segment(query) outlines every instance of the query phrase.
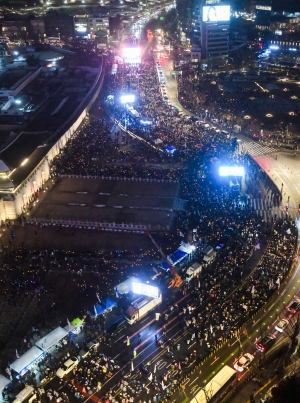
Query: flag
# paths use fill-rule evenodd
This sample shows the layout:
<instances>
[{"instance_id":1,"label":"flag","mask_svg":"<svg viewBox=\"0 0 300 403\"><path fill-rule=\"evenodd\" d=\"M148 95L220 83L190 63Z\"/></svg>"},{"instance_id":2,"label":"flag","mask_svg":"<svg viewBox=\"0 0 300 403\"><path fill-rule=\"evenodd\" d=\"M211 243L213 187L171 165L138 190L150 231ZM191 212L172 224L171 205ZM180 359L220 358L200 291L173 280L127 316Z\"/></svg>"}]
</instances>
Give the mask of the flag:
<instances>
[{"instance_id":1,"label":"flag","mask_svg":"<svg viewBox=\"0 0 300 403\"><path fill-rule=\"evenodd\" d=\"M9 367L8 368L7 366L6 371L9 376L11 375L11 371Z\"/></svg>"},{"instance_id":2,"label":"flag","mask_svg":"<svg viewBox=\"0 0 300 403\"><path fill-rule=\"evenodd\" d=\"M131 372L135 371L134 370L134 367L133 360L131 360Z\"/></svg>"},{"instance_id":3,"label":"flag","mask_svg":"<svg viewBox=\"0 0 300 403\"><path fill-rule=\"evenodd\" d=\"M94 305L94 310L95 316L97 316L97 312L96 305Z\"/></svg>"},{"instance_id":4,"label":"flag","mask_svg":"<svg viewBox=\"0 0 300 403\"><path fill-rule=\"evenodd\" d=\"M71 326L69 319L67 317L67 322L69 330Z\"/></svg>"},{"instance_id":5,"label":"flag","mask_svg":"<svg viewBox=\"0 0 300 403\"><path fill-rule=\"evenodd\" d=\"M184 237L184 235L180 230L180 237Z\"/></svg>"},{"instance_id":6,"label":"flag","mask_svg":"<svg viewBox=\"0 0 300 403\"><path fill-rule=\"evenodd\" d=\"M96 293L97 298L99 302L100 304L101 302L101 300L98 293Z\"/></svg>"},{"instance_id":7,"label":"flag","mask_svg":"<svg viewBox=\"0 0 300 403\"><path fill-rule=\"evenodd\" d=\"M120 297L118 291L117 286L115 290L116 292L116 298L119 298Z\"/></svg>"},{"instance_id":8,"label":"flag","mask_svg":"<svg viewBox=\"0 0 300 403\"><path fill-rule=\"evenodd\" d=\"M18 354L18 351L16 349L16 358L19 359L20 358Z\"/></svg>"},{"instance_id":9,"label":"flag","mask_svg":"<svg viewBox=\"0 0 300 403\"><path fill-rule=\"evenodd\" d=\"M178 369L181 370L181 364L179 360L178 365Z\"/></svg>"}]
</instances>

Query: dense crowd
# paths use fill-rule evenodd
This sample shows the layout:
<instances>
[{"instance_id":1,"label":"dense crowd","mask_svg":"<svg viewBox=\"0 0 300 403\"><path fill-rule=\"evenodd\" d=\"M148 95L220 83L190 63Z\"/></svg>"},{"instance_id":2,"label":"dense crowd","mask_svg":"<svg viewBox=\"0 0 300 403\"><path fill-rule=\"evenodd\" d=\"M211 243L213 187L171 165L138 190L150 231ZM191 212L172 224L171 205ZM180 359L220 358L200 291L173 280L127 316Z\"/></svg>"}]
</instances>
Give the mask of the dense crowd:
<instances>
[{"instance_id":1,"label":"dense crowd","mask_svg":"<svg viewBox=\"0 0 300 403\"><path fill-rule=\"evenodd\" d=\"M176 233L195 245L198 251L197 258L203 257L203 249L209 245L218 252L214 262L206 266L200 279L195 279L181 288L183 293L192 293L193 305L178 304L170 309L169 315L181 315L183 331L189 330L185 341L196 340L203 348L202 356L187 356L183 361L179 356L180 346L168 337L168 328L164 330L162 335L156 338L157 345L166 347L171 360L171 375L166 371L157 373L156 367L145 364L136 369L140 376L133 378L127 376L128 371L123 371L123 378L118 386L121 391L117 398L112 390L105 394L106 403L142 401L151 398L154 403L170 393L170 387L190 366L193 357L198 362L222 343L225 338L236 335L237 330L263 306L274 291L278 289L290 267L297 238L295 225L289 217L274 224L267 223L252 209L251 196L257 196L257 182L261 182L261 191L268 189L270 205L278 205L281 196L280 191L248 155L239 152L237 141L229 136L197 119L193 119L178 112L164 100L160 90L154 61L148 58L138 66L125 66L119 69L117 75L108 81L108 92L116 99L129 87L137 97L136 109L141 116L152 123L146 127L141 124L140 119L130 118L121 105L107 106L109 112L132 132L142 137L147 142L141 142L120 132L117 136L125 136L126 147L122 147L111 136L112 128L107 122L87 120L62 150L52 163L52 173L124 177L146 177L181 180L181 197L187 201L187 211L177 212ZM48 282L48 271L64 272L73 278L76 290L84 296L99 292L104 295L120 278L116 270L121 268L124 279L133 267L137 272L140 266L136 265L137 254L128 253L120 256L126 259L126 263L119 264L120 252L115 256L75 256L65 251L28 251L19 248L7 256L1 276L4 303L14 311L34 294L45 311L61 309L49 303L53 284ZM63 381L63 386L77 397L101 390L102 382L119 369L118 364L102 353L100 348L92 353L91 360L84 361L71 379ZM229 179L223 179L218 176L219 161L227 165L243 165L246 171L245 184L238 182L241 191L234 192ZM49 357L41 367L44 371L49 368L54 371L62 363L54 357ZM25 338L24 351L32 345L39 328L38 323ZM96 323L86 328L90 338L96 335L102 337L104 329ZM258 266L254 269L251 257L261 248L267 248ZM38 399L52 401L56 392L40 390ZM99 281L88 283L85 272L100 273ZM170 155L164 150L171 145L177 149L174 155ZM148 251L139 253L139 258L149 259ZM69 347L77 355L79 347L72 343ZM161 140L158 151L152 147L157 139ZM69 398L60 394L59 398L67 402ZM29 373L26 380L34 382Z\"/></svg>"}]
</instances>

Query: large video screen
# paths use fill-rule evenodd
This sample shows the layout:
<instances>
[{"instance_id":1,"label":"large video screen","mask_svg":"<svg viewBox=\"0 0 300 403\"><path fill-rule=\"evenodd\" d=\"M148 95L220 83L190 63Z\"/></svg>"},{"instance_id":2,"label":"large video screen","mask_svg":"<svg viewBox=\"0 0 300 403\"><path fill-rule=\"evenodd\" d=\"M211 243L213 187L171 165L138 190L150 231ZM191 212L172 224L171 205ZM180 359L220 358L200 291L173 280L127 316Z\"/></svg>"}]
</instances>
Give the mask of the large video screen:
<instances>
[{"instance_id":1,"label":"large video screen","mask_svg":"<svg viewBox=\"0 0 300 403\"><path fill-rule=\"evenodd\" d=\"M132 282L132 289L133 293L144 295L154 298L158 298L159 294L159 291L157 287L155 287L145 284L134 282Z\"/></svg>"},{"instance_id":2,"label":"large video screen","mask_svg":"<svg viewBox=\"0 0 300 403\"><path fill-rule=\"evenodd\" d=\"M219 175L222 176L244 176L244 167L238 166L221 166L219 169Z\"/></svg>"},{"instance_id":3,"label":"large video screen","mask_svg":"<svg viewBox=\"0 0 300 403\"><path fill-rule=\"evenodd\" d=\"M203 6L203 14L202 16L203 22L212 22L225 21L229 21L230 19L230 6L228 5L215 5L217 6L212 5L210 6Z\"/></svg>"}]
</instances>

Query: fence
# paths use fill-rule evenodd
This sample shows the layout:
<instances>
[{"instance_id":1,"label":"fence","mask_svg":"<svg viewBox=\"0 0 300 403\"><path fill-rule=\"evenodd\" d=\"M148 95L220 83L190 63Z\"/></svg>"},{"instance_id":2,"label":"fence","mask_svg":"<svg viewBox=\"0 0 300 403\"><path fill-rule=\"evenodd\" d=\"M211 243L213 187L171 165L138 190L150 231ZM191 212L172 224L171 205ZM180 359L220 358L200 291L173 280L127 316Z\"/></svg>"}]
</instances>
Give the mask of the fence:
<instances>
[{"instance_id":1,"label":"fence","mask_svg":"<svg viewBox=\"0 0 300 403\"><path fill-rule=\"evenodd\" d=\"M130 224L106 223L89 221L71 220L61 220L37 218L31 218L24 223L27 225L32 225L55 226L59 226L67 228L74 228L94 230L98 230L116 232L123 232L144 233L150 231L160 231L169 230L169 226L154 226L150 225Z\"/></svg>"},{"instance_id":2,"label":"fence","mask_svg":"<svg viewBox=\"0 0 300 403\"><path fill-rule=\"evenodd\" d=\"M148 178L142 179L144 178L136 178L132 177L130 178L126 177L102 176L93 175L95 176L89 175L63 175L59 174L59 178L71 178L92 179L113 180L135 181L138 182L145 182L166 183L179 183L179 180L154 179Z\"/></svg>"}]
</instances>

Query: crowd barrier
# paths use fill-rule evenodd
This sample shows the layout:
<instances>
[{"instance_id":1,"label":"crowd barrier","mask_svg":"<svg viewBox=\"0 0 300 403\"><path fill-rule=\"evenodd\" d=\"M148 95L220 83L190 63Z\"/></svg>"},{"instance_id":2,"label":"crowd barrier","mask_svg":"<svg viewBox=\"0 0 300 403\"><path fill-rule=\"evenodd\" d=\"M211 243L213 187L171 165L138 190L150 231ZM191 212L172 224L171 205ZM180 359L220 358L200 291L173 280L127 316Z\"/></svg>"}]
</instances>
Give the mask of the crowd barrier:
<instances>
[{"instance_id":1,"label":"crowd barrier","mask_svg":"<svg viewBox=\"0 0 300 403\"><path fill-rule=\"evenodd\" d=\"M87 175L65 175L59 174L59 178L71 178L92 179L113 180L136 181L134 182L145 182L166 183L179 183L179 180L154 179L148 178L142 179L144 178L138 178L130 177L132 178L124 177L107 176Z\"/></svg>"},{"instance_id":2,"label":"crowd barrier","mask_svg":"<svg viewBox=\"0 0 300 403\"><path fill-rule=\"evenodd\" d=\"M169 230L169 226L160 226L162 225L154 226L150 225L130 224L120 223L122 224L114 223L106 223L89 221L69 220L61 220L38 218L33 218L26 220L25 225L32 225L55 226L59 226L67 228L73 228L95 230L99 230L117 232L127 232L144 233L150 231L162 231Z\"/></svg>"}]
</instances>

